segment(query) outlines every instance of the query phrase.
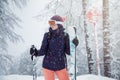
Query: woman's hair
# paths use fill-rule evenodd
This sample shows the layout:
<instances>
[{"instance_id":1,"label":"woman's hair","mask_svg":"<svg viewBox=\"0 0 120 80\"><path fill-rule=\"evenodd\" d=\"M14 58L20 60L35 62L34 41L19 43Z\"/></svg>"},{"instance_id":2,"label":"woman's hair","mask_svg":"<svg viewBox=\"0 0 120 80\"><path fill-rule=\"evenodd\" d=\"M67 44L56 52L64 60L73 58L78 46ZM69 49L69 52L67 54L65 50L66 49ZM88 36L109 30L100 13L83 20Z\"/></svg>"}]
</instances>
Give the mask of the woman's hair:
<instances>
[{"instance_id":1,"label":"woman's hair","mask_svg":"<svg viewBox=\"0 0 120 80\"><path fill-rule=\"evenodd\" d=\"M57 24L58 26L58 28L63 28L63 25L61 24Z\"/></svg>"}]
</instances>

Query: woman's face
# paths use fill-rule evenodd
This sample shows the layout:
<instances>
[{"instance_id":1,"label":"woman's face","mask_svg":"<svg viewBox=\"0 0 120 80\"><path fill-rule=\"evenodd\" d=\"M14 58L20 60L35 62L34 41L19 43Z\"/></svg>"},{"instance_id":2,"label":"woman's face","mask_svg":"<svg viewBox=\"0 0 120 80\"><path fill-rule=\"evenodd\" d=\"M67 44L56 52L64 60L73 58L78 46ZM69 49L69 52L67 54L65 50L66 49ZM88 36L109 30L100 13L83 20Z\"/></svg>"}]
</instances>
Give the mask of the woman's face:
<instances>
[{"instance_id":1,"label":"woman's face","mask_svg":"<svg viewBox=\"0 0 120 80\"><path fill-rule=\"evenodd\" d=\"M51 20L50 22L49 20L49 24L52 29L53 30L54 30L58 29L58 25L54 22L56 21Z\"/></svg>"},{"instance_id":2,"label":"woman's face","mask_svg":"<svg viewBox=\"0 0 120 80\"><path fill-rule=\"evenodd\" d=\"M49 26L53 29L51 30L55 30L58 29L58 25L56 24L55 25L51 25Z\"/></svg>"}]
</instances>

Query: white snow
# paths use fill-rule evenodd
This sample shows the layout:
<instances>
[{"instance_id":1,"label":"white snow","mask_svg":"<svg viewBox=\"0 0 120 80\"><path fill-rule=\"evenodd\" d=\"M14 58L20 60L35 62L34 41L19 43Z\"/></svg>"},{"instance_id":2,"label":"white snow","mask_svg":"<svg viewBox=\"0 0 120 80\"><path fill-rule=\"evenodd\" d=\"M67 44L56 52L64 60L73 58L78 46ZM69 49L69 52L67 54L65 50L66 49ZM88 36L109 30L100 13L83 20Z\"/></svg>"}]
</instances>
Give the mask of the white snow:
<instances>
[{"instance_id":1,"label":"white snow","mask_svg":"<svg viewBox=\"0 0 120 80\"><path fill-rule=\"evenodd\" d=\"M32 76L24 75L8 75L6 76L0 76L0 80L33 80L33 77ZM105 77L93 75L87 74L89 75L82 75L77 77L77 80L116 80L114 79L113 79ZM38 77L37 80L44 80L44 77L42 76L40 77ZM57 78L56 80L58 80Z\"/></svg>"},{"instance_id":2,"label":"white snow","mask_svg":"<svg viewBox=\"0 0 120 80\"><path fill-rule=\"evenodd\" d=\"M114 79L101 76L91 75L81 75L83 76L79 76L78 75L77 80L116 80Z\"/></svg>"}]
</instances>

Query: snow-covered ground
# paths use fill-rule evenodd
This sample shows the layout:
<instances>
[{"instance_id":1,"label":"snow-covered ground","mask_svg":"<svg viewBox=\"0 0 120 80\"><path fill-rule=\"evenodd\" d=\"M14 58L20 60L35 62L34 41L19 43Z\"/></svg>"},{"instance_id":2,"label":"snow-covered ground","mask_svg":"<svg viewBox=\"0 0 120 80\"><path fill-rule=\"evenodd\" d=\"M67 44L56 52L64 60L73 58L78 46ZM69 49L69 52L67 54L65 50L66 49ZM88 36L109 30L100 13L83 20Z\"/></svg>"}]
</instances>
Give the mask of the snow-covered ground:
<instances>
[{"instance_id":1,"label":"snow-covered ground","mask_svg":"<svg viewBox=\"0 0 120 80\"><path fill-rule=\"evenodd\" d=\"M24 75L8 75L6 76L0 76L0 80L33 80L33 77L32 76ZM114 79L113 79L105 77L93 75L81 75L83 76L79 76L78 75L77 80L116 80ZM44 77L42 76L40 77L38 77L37 80L44 80ZM56 78L56 80L57 80L57 79Z\"/></svg>"}]
</instances>

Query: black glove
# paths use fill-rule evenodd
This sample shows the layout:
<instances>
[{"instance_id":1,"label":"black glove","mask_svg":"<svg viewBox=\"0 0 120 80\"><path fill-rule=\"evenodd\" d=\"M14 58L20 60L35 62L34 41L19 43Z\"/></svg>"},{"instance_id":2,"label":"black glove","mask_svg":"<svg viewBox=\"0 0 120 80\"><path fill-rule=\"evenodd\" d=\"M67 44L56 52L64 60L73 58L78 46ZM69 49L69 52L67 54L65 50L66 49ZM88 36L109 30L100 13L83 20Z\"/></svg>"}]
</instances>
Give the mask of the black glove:
<instances>
[{"instance_id":1,"label":"black glove","mask_svg":"<svg viewBox=\"0 0 120 80\"><path fill-rule=\"evenodd\" d=\"M30 55L35 56L37 57L38 53L38 52L34 45L32 45L30 49Z\"/></svg>"},{"instance_id":2,"label":"black glove","mask_svg":"<svg viewBox=\"0 0 120 80\"><path fill-rule=\"evenodd\" d=\"M78 46L79 42L76 36L72 41L75 46Z\"/></svg>"}]
</instances>

